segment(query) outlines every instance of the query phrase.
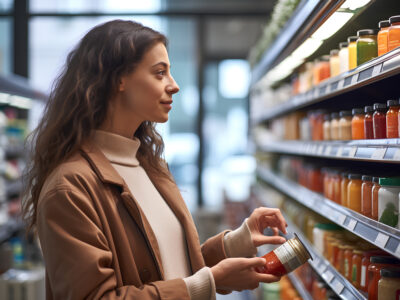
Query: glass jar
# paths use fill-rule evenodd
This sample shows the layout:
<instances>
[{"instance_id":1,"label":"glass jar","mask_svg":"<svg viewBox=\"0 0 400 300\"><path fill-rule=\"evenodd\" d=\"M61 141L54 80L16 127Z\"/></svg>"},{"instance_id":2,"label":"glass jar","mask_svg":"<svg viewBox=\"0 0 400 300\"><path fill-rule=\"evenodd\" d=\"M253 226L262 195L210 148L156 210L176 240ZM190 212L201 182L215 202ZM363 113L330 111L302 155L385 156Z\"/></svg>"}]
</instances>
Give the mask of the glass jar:
<instances>
[{"instance_id":1,"label":"glass jar","mask_svg":"<svg viewBox=\"0 0 400 300\"><path fill-rule=\"evenodd\" d=\"M371 264L368 267L368 276L369 280L368 285L368 300L378 300L378 283L381 278L381 272L380 274L381 269L389 267L396 266L400 265L400 261L394 257L384 256L372 256L370 259Z\"/></svg>"},{"instance_id":2,"label":"glass jar","mask_svg":"<svg viewBox=\"0 0 400 300\"><path fill-rule=\"evenodd\" d=\"M316 249L322 254L326 251L324 242L327 236L329 236L333 233L337 232L342 229L338 226L338 225L330 223L317 223L314 225L313 234L313 243Z\"/></svg>"},{"instance_id":3,"label":"glass jar","mask_svg":"<svg viewBox=\"0 0 400 300\"><path fill-rule=\"evenodd\" d=\"M351 140L352 136L351 126L352 122L352 112L350 111L340 111L339 116L340 114L339 127L339 140Z\"/></svg>"},{"instance_id":4,"label":"glass jar","mask_svg":"<svg viewBox=\"0 0 400 300\"><path fill-rule=\"evenodd\" d=\"M344 276L344 270L345 250L349 249L348 248L348 246L342 243L338 245L338 250L337 257L335 261L336 263L334 266L338 272Z\"/></svg>"},{"instance_id":5,"label":"glass jar","mask_svg":"<svg viewBox=\"0 0 400 300\"><path fill-rule=\"evenodd\" d=\"M396 48L400 46L400 16L398 15L396 16L392 16L389 20L391 26L390 27L388 31L388 51L394 50Z\"/></svg>"},{"instance_id":6,"label":"glass jar","mask_svg":"<svg viewBox=\"0 0 400 300\"><path fill-rule=\"evenodd\" d=\"M379 21L378 25L380 29L377 36L378 52L378 56L380 56L388 52L388 33L390 25L390 24L389 20Z\"/></svg>"},{"instance_id":7,"label":"glass jar","mask_svg":"<svg viewBox=\"0 0 400 300\"><path fill-rule=\"evenodd\" d=\"M372 106L365 106L364 110L365 114L364 121L364 135L365 139L374 139L373 122L373 114L374 110Z\"/></svg>"},{"instance_id":8,"label":"glass jar","mask_svg":"<svg viewBox=\"0 0 400 300\"><path fill-rule=\"evenodd\" d=\"M385 139L386 137L386 113L387 109L386 108L386 104L382 103L375 103L373 107L374 107L373 122L374 135L374 139Z\"/></svg>"},{"instance_id":9,"label":"glass jar","mask_svg":"<svg viewBox=\"0 0 400 300\"><path fill-rule=\"evenodd\" d=\"M340 64L339 51L338 49L334 49L330 51L330 77L332 77L336 76L340 74Z\"/></svg>"},{"instance_id":10,"label":"glass jar","mask_svg":"<svg viewBox=\"0 0 400 300\"><path fill-rule=\"evenodd\" d=\"M393 300L399 299L400 295L400 267L390 267L386 268L380 270L381 278L378 283L378 300L390 300L395 299Z\"/></svg>"},{"instance_id":11,"label":"glass jar","mask_svg":"<svg viewBox=\"0 0 400 300\"><path fill-rule=\"evenodd\" d=\"M341 180L340 171L338 170L333 170L332 175L333 192L333 196L331 200L339 204L341 203Z\"/></svg>"},{"instance_id":12,"label":"glass jar","mask_svg":"<svg viewBox=\"0 0 400 300\"><path fill-rule=\"evenodd\" d=\"M399 228L398 219L399 209L399 205L398 196L400 192L400 177L393 177L389 178L380 178L379 181L380 188L378 194L378 221L387 225L395 228Z\"/></svg>"},{"instance_id":13,"label":"glass jar","mask_svg":"<svg viewBox=\"0 0 400 300\"><path fill-rule=\"evenodd\" d=\"M331 140L339 140L339 114L337 113L332 113L331 116Z\"/></svg>"},{"instance_id":14,"label":"glass jar","mask_svg":"<svg viewBox=\"0 0 400 300\"><path fill-rule=\"evenodd\" d=\"M399 105L399 101L397 100L388 100L387 102L387 106L389 109L386 114L386 134L387 138L397 138L399 137L398 124L398 118L400 106Z\"/></svg>"},{"instance_id":15,"label":"glass jar","mask_svg":"<svg viewBox=\"0 0 400 300\"><path fill-rule=\"evenodd\" d=\"M347 196L348 208L360 213L361 211L361 197L362 175L358 174L349 174L348 179L349 177L348 191Z\"/></svg>"},{"instance_id":16,"label":"glass jar","mask_svg":"<svg viewBox=\"0 0 400 300\"><path fill-rule=\"evenodd\" d=\"M357 66L369 61L374 58L378 57L377 40L376 31L372 29L363 29L365 30L360 30L357 32L358 38L356 43L357 47Z\"/></svg>"},{"instance_id":17,"label":"glass jar","mask_svg":"<svg viewBox=\"0 0 400 300\"><path fill-rule=\"evenodd\" d=\"M316 192L321 193L323 192L323 181L320 169L318 167L310 165L309 170L309 176L308 185L309 189Z\"/></svg>"},{"instance_id":18,"label":"glass jar","mask_svg":"<svg viewBox=\"0 0 400 300\"><path fill-rule=\"evenodd\" d=\"M352 276L352 263L353 251L355 248L354 246L350 245L348 245L345 250L344 255L343 271L344 271L343 275L351 282Z\"/></svg>"},{"instance_id":19,"label":"glass jar","mask_svg":"<svg viewBox=\"0 0 400 300\"><path fill-rule=\"evenodd\" d=\"M352 116L353 114L351 127L352 129L352 139L355 140L364 139L364 118L365 118L364 114L364 110L361 108L354 108L352 111Z\"/></svg>"},{"instance_id":20,"label":"glass jar","mask_svg":"<svg viewBox=\"0 0 400 300\"><path fill-rule=\"evenodd\" d=\"M356 43L358 38L357 36L349 36L347 40L348 44L348 48L349 64L349 70L353 69L357 67L357 47Z\"/></svg>"},{"instance_id":21,"label":"glass jar","mask_svg":"<svg viewBox=\"0 0 400 300\"><path fill-rule=\"evenodd\" d=\"M340 74L349 70L349 60L348 43L346 42L342 42L340 43L339 44L339 51L340 69Z\"/></svg>"},{"instance_id":22,"label":"glass jar","mask_svg":"<svg viewBox=\"0 0 400 300\"><path fill-rule=\"evenodd\" d=\"M365 292L368 292L368 286L369 282L368 273L368 268L371 263L369 259L373 256L388 256L388 254L382 250L378 250L376 249L374 250L370 250L364 251L363 256L361 263L361 274L360 285L360 289Z\"/></svg>"},{"instance_id":23,"label":"glass jar","mask_svg":"<svg viewBox=\"0 0 400 300\"><path fill-rule=\"evenodd\" d=\"M319 141L323 140L324 138L324 132L323 127L324 121L324 117L326 113L326 111L324 110L317 110L316 113L315 126L316 126L314 130L315 130L315 136L314 140Z\"/></svg>"},{"instance_id":24,"label":"glass jar","mask_svg":"<svg viewBox=\"0 0 400 300\"><path fill-rule=\"evenodd\" d=\"M361 214L369 218L373 217L372 216L372 191L373 185L372 180L372 176L367 175L363 175L362 177L361 198Z\"/></svg>"},{"instance_id":25,"label":"glass jar","mask_svg":"<svg viewBox=\"0 0 400 300\"><path fill-rule=\"evenodd\" d=\"M347 196L347 189L349 181L348 177L349 173L347 172L342 172L341 175L342 180L341 181L341 199L340 204L343 206L348 207Z\"/></svg>"},{"instance_id":26,"label":"glass jar","mask_svg":"<svg viewBox=\"0 0 400 300\"><path fill-rule=\"evenodd\" d=\"M358 249L354 249L356 250L353 250L352 262L351 273L351 278L350 282L358 289L360 288L361 272L361 264L363 255L363 251Z\"/></svg>"},{"instance_id":27,"label":"glass jar","mask_svg":"<svg viewBox=\"0 0 400 300\"><path fill-rule=\"evenodd\" d=\"M379 192L380 186L379 182L380 178L378 177L373 177L372 180L373 184L372 191L372 200L371 215L372 219L377 220L378 220L379 214L378 215L379 199Z\"/></svg>"},{"instance_id":28,"label":"glass jar","mask_svg":"<svg viewBox=\"0 0 400 300\"><path fill-rule=\"evenodd\" d=\"M330 140L331 138L331 128L330 124L331 116L329 114L325 114L324 116L323 131L323 140Z\"/></svg>"}]
</instances>

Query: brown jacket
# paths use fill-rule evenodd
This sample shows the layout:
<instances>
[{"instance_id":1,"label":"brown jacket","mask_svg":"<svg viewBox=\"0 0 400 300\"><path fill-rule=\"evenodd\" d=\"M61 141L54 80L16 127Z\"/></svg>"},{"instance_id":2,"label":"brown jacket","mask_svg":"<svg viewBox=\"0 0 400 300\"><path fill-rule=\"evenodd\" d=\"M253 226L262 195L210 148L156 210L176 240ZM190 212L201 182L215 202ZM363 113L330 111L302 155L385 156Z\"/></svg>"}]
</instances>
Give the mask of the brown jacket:
<instances>
[{"instance_id":1,"label":"brown jacket","mask_svg":"<svg viewBox=\"0 0 400 300\"><path fill-rule=\"evenodd\" d=\"M58 167L47 179L42 189L38 206L37 222L39 236L46 266L46 299L136 299L145 300L150 299L181 300L190 299L183 279L164 280L163 270L156 238L144 214L123 180L100 150L94 146L87 144L76 154ZM194 223L176 185L164 178L148 172L150 179L173 211L184 228L191 268L194 273L206 265L211 267L226 257L223 240L224 232L208 240L201 246ZM141 164L146 171L146 162L140 161Z\"/></svg>"}]
</instances>

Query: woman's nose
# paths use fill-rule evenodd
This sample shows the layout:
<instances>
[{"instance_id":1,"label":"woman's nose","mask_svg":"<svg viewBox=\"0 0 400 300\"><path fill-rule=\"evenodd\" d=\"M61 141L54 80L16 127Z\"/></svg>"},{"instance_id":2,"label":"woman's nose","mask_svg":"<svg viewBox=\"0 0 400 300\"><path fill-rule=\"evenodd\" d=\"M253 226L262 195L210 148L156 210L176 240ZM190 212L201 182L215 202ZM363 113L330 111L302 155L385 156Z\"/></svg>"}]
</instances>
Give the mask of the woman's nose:
<instances>
[{"instance_id":1,"label":"woman's nose","mask_svg":"<svg viewBox=\"0 0 400 300\"><path fill-rule=\"evenodd\" d=\"M168 93L173 94L178 93L180 89L178 85L174 79L172 77L172 82L167 87L167 91Z\"/></svg>"}]
</instances>

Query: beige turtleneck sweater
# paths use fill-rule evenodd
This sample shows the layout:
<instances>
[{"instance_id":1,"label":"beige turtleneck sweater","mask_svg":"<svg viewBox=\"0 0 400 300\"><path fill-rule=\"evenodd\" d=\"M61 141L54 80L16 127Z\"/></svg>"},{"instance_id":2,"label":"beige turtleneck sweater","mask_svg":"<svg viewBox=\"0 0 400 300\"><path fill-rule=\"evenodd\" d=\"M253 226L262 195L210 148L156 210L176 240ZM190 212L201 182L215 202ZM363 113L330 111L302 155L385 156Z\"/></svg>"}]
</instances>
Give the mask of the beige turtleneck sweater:
<instances>
[{"instance_id":1,"label":"beige turtleneck sweater","mask_svg":"<svg viewBox=\"0 0 400 300\"><path fill-rule=\"evenodd\" d=\"M215 299L216 290L214 280L210 269L206 266L191 276L190 264L187 251L186 242L182 226L172 211L152 183L137 159L136 154L140 146L140 141L136 138L131 139L115 134L103 131L97 130L94 136L94 141L126 183L132 194L138 202L146 217L157 239L166 280L178 278L183 278L186 284L192 300L196 300ZM251 241L250 232L245 221L238 229L225 235L224 242L228 256L230 257L251 256L255 254L256 250Z\"/></svg>"}]
</instances>

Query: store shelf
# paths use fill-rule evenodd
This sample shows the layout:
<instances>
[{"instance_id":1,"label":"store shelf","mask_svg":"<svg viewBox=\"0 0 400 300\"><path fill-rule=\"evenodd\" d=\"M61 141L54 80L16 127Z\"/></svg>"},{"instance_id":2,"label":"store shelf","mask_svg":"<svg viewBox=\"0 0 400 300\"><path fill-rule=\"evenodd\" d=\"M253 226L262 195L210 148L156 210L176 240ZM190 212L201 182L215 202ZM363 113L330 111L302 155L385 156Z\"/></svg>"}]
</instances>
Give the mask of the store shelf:
<instances>
[{"instance_id":1,"label":"store shelf","mask_svg":"<svg viewBox=\"0 0 400 300\"><path fill-rule=\"evenodd\" d=\"M15 235L24 228L24 226L23 222L15 220L16 219L11 219L4 224L0 225L0 244L1 244L7 241Z\"/></svg>"},{"instance_id":2,"label":"store shelf","mask_svg":"<svg viewBox=\"0 0 400 300\"><path fill-rule=\"evenodd\" d=\"M309 190L306 188L273 172L266 167L259 166L257 171L258 175L262 180L314 211L371 243L393 255L400 259L400 230L391 227L366 217L360 214L335 203L319 194Z\"/></svg>"},{"instance_id":3,"label":"store shelf","mask_svg":"<svg viewBox=\"0 0 400 300\"><path fill-rule=\"evenodd\" d=\"M288 233L287 238L291 238L294 232L299 236L313 257L313 260L309 260L308 262L315 272L320 275L336 294L343 299L357 299L364 300L368 299L354 287L344 276L340 274L322 254L318 252L303 234L299 228L283 213L285 219L288 225L287 229ZM301 296L305 299L312 299L308 292L294 273L290 274L290 278ZM262 188L259 188L257 192L256 192L260 200L267 206L272 207L262 194Z\"/></svg>"},{"instance_id":4,"label":"store shelf","mask_svg":"<svg viewBox=\"0 0 400 300\"><path fill-rule=\"evenodd\" d=\"M297 276L297 275L293 273L289 273L288 276L296 290L297 290L299 294L303 300L313 300L312 296L310 294L306 289L301 281Z\"/></svg>"},{"instance_id":5,"label":"store shelf","mask_svg":"<svg viewBox=\"0 0 400 300\"><path fill-rule=\"evenodd\" d=\"M322 102L325 100L344 94L362 87L391 77L400 73L400 47L394 50L370 61L354 69L324 81L309 91L295 96L286 102L278 105L279 106L266 109L264 114L256 120L253 120L254 123L264 122L288 113L300 109Z\"/></svg>"},{"instance_id":6,"label":"store shelf","mask_svg":"<svg viewBox=\"0 0 400 300\"><path fill-rule=\"evenodd\" d=\"M27 79L23 77L15 75L9 75L6 77L0 75L0 93L4 93L12 95L24 97L32 99L40 100L46 102L47 100L47 95L37 90L32 88Z\"/></svg>"},{"instance_id":7,"label":"store shelf","mask_svg":"<svg viewBox=\"0 0 400 300\"><path fill-rule=\"evenodd\" d=\"M285 58L299 45L318 27L324 22L327 16L338 8L343 1L315 0L314 1L302 0L285 26L277 37L272 45L266 51L258 64L252 69L252 84L254 84L262 78L272 67Z\"/></svg>"},{"instance_id":8,"label":"store shelf","mask_svg":"<svg viewBox=\"0 0 400 300\"><path fill-rule=\"evenodd\" d=\"M343 141L323 141L319 142L315 141L264 141L257 141L257 146L261 151L308 156L335 159L379 162L392 163L400 163L400 139L381 139L377 140L365 140Z\"/></svg>"}]
</instances>

